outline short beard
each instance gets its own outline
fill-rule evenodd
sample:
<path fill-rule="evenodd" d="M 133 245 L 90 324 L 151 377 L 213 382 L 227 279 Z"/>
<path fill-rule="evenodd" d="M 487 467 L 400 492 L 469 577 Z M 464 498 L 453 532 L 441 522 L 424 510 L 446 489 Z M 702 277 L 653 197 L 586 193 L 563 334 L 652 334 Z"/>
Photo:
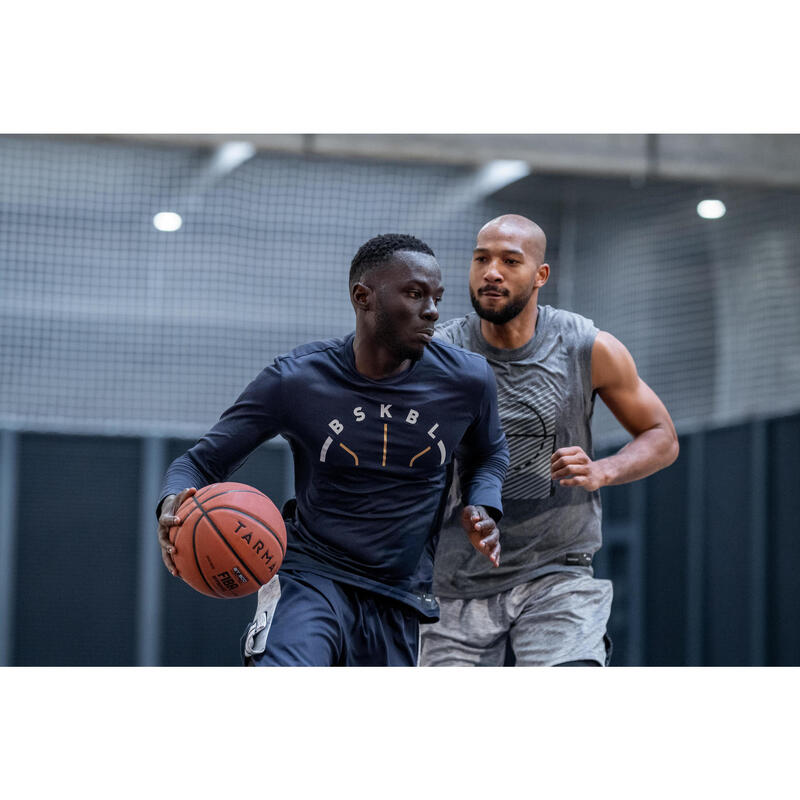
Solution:
<path fill-rule="evenodd" d="M 479 317 L 491 323 L 499 325 L 504 324 L 518 316 L 524 309 L 529 301 L 530 297 L 509 302 L 507 306 L 502 309 L 496 310 L 486 310 L 480 304 L 475 294 L 470 289 L 470 298 L 472 306 Z"/>

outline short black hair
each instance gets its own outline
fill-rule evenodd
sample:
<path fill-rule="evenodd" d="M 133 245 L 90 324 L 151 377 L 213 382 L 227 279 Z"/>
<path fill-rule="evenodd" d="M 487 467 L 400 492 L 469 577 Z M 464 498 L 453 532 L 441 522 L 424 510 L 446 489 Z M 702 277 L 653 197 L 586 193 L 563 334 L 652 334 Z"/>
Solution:
<path fill-rule="evenodd" d="M 352 260 L 349 275 L 349 283 L 350 287 L 361 280 L 366 273 L 373 268 L 388 263 L 395 252 L 402 251 L 408 251 L 425 253 L 435 258 L 435 253 L 426 243 L 415 237 L 407 234 L 382 234 L 372 238 L 361 246 Z"/>

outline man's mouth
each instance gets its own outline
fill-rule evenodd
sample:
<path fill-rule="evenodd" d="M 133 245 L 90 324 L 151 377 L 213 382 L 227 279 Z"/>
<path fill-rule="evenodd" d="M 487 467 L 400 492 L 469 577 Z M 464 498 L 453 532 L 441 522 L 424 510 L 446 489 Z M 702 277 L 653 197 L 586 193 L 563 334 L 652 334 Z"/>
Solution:
<path fill-rule="evenodd" d="M 434 332 L 433 328 L 425 328 L 427 329 L 422 329 L 418 332 L 421 337 L 428 343 L 430 342 L 433 336 Z"/>
<path fill-rule="evenodd" d="M 495 288 L 488 287 L 484 287 L 478 290 L 479 296 L 498 297 L 502 297 L 509 294 L 508 290 L 504 290 Z"/>

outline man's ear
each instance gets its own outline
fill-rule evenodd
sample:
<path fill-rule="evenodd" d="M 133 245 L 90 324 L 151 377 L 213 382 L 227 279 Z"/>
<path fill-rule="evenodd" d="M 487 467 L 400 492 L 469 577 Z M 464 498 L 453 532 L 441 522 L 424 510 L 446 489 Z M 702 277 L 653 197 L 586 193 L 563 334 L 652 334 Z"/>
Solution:
<path fill-rule="evenodd" d="M 540 288 L 546 284 L 550 273 L 550 268 L 548 264 L 544 263 L 538 267 L 534 284 L 535 288 Z"/>
<path fill-rule="evenodd" d="M 372 308 L 374 293 L 371 288 L 362 283 L 358 282 L 351 287 L 351 300 L 356 310 L 367 311 Z"/>

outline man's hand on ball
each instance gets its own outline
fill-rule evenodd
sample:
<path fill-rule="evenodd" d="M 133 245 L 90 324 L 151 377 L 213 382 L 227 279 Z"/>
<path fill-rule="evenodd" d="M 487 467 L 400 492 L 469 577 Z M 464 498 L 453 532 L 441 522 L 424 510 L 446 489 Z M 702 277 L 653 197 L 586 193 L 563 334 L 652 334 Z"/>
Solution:
<path fill-rule="evenodd" d="M 169 533 L 171 527 L 180 525 L 181 521 L 177 515 L 178 509 L 186 499 L 196 493 L 196 488 L 186 488 L 177 495 L 168 495 L 162 502 L 158 525 L 158 538 L 161 549 L 162 560 L 166 567 L 173 576 L 177 576 L 178 572 L 172 556 L 176 551 L 174 545 L 170 542 Z"/>

